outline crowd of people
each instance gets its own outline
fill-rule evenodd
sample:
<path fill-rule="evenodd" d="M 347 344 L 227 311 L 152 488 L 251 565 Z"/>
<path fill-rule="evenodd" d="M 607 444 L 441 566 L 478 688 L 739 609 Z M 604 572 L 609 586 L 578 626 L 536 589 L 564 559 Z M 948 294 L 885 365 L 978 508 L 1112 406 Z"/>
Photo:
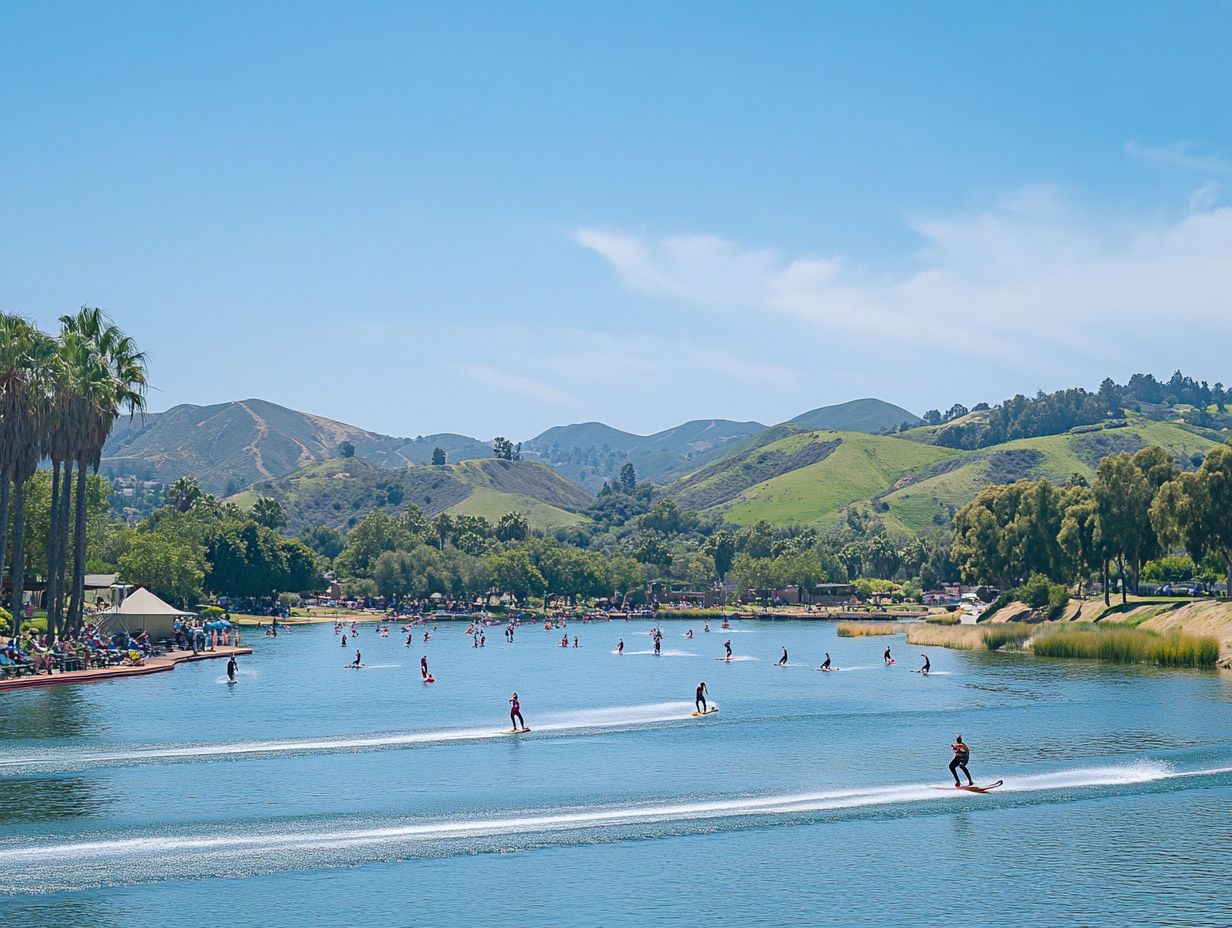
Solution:
<path fill-rule="evenodd" d="M 0 654 L 0 670 L 7 676 L 18 676 L 29 673 L 37 675 L 119 665 L 140 666 L 154 649 L 153 643 L 145 631 L 133 637 L 124 631 L 108 636 L 92 625 L 86 625 L 80 632 L 52 638 L 29 630 L 20 635 L 10 637 Z"/>

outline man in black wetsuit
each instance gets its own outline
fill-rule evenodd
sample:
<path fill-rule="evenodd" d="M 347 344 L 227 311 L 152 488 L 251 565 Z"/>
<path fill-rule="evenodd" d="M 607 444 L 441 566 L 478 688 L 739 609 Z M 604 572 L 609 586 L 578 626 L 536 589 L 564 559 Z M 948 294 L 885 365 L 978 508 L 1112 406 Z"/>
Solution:
<path fill-rule="evenodd" d="M 954 755 L 949 765 L 949 769 L 955 780 L 955 787 L 961 787 L 961 782 L 958 775 L 958 769 L 967 777 L 968 785 L 973 786 L 975 785 L 967 766 L 969 761 L 970 753 L 969 746 L 965 744 L 961 735 L 957 735 L 955 743 L 951 745 Z"/>
<path fill-rule="evenodd" d="M 696 691 L 695 705 L 698 712 L 704 714 L 708 712 L 706 697 L 708 693 L 706 685 L 703 681 L 698 684 Z"/>
<path fill-rule="evenodd" d="M 732 656 L 732 651 L 730 639 L 724 643 L 724 645 L 726 652 L 725 660 L 731 661 Z"/>
<path fill-rule="evenodd" d="M 825 658 L 820 667 L 819 670 L 827 672 L 831 671 L 831 658 L 828 652 L 825 653 Z"/>

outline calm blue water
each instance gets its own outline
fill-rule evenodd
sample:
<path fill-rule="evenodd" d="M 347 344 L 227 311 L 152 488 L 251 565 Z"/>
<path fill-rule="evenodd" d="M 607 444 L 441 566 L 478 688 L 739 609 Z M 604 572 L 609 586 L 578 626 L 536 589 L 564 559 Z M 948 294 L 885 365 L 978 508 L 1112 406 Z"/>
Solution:
<path fill-rule="evenodd" d="M 0 696 L 0 891 L 6 924 L 41 926 L 334 925 L 860 925 L 1228 925 L 1232 825 L 1232 678 L 1215 673 L 1162 671 L 929 649 L 934 675 L 915 675 L 921 651 L 896 638 L 838 639 L 829 624 L 749 623 L 686 641 L 679 622 L 668 624 L 663 657 L 652 657 L 645 623 L 570 626 L 582 647 L 560 649 L 560 634 L 522 628 L 512 646 L 493 628 L 484 649 L 471 648 L 461 626 L 442 624 L 426 645 L 360 630 L 365 670 L 342 669 L 351 656 L 327 626 L 301 628 L 274 641 L 250 636 L 238 686 L 226 686 L 223 661 L 182 666 L 168 675 Z M 1005 779 L 1005 787 L 984 797 L 946 791 L 949 742 L 959 732 L 972 744 L 976 780 Z M 704 679 L 722 711 L 708 719 L 691 719 L 693 688 Z M 507 698 L 516 688 L 532 735 L 508 737 Z M 425 653 L 438 684 L 420 684 L 417 660 Z M 828 649 L 841 673 L 811 672 Z M 727 636 L 741 661 L 718 661 Z M 890 669 L 880 663 L 887 642 L 901 661 Z M 773 666 L 785 644 L 792 664 Z M 610 653 L 623 636 L 627 654 Z"/>

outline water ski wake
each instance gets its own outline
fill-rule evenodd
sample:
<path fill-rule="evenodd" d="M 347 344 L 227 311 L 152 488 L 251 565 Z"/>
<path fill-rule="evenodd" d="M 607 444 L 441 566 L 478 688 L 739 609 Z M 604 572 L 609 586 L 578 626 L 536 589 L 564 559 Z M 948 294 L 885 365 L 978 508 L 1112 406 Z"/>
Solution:
<path fill-rule="evenodd" d="M 69 770 L 119 766 L 137 766 L 178 762 L 200 762 L 241 757 L 362 751 L 430 746 L 488 740 L 502 737 L 504 733 L 489 727 L 284 740 L 143 746 L 126 749 L 119 746 L 108 751 L 60 752 L 51 754 L 13 753 L 0 755 L 0 771 L 25 770 Z M 694 706 L 693 702 L 676 701 L 623 707 L 613 707 L 543 714 L 537 728 L 537 733 L 562 736 L 638 729 L 646 726 L 688 721 Z"/>
<path fill-rule="evenodd" d="M 875 787 L 833 788 L 812 792 L 571 809 L 547 812 L 527 811 L 483 816 L 355 820 L 320 817 L 291 824 L 239 828 L 234 822 L 172 834 L 156 829 L 124 831 L 71 841 L 53 837 L 0 847 L 0 894 L 39 892 L 161 880 L 167 871 L 188 870 L 200 876 L 263 873 L 354 864 L 363 861 L 542 847 L 544 841 L 566 844 L 602 837 L 633 838 L 689 832 L 691 822 L 697 830 L 740 829 L 778 820 L 784 824 L 821 821 L 825 812 L 920 803 L 950 803 L 961 795 L 969 801 L 997 803 L 998 798 L 972 799 L 967 791 L 924 784 L 900 784 Z M 1166 764 L 1144 761 L 1125 765 L 1076 769 L 1011 777 L 996 794 L 1063 792 L 1062 801 L 1071 801 L 1076 790 L 1107 788 L 1186 778 L 1198 779 L 1232 775 L 1232 767 L 1178 772 Z"/>

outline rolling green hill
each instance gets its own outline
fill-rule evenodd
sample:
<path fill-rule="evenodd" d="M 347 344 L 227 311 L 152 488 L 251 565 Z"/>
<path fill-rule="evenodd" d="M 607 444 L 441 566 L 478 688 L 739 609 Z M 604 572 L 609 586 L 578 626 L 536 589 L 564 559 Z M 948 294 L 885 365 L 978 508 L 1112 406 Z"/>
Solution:
<path fill-rule="evenodd" d="M 669 486 L 666 491 L 682 506 L 713 513 L 736 525 L 764 520 L 776 525 L 794 522 L 827 526 L 836 522 L 849 505 L 877 510 L 890 528 L 906 533 L 948 530 L 952 514 L 987 484 L 1045 477 L 1061 482 L 1078 473 L 1089 480 L 1099 460 L 1107 454 L 1135 451 L 1152 443 L 1166 447 L 1186 467 L 1213 442 L 1176 423 L 1133 420 L 1123 427 L 1081 430 L 1066 434 L 1019 440 L 977 451 L 959 451 L 908 438 L 833 431 L 797 431 L 786 425 L 769 430 Z"/>
<path fill-rule="evenodd" d="M 1149 445 L 1159 445 L 1171 451 L 1178 461 L 1192 465 L 1191 457 L 1212 446 L 1214 442 L 1174 423 L 1132 420 L 1124 427 L 1017 440 L 974 452 L 958 452 L 953 465 L 935 473 L 923 473 L 880 496 L 878 500 L 888 505 L 887 522 L 910 532 L 926 531 L 932 526 L 948 527 L 952 512 L 972 499 L 982 486 L 1023 478 L 1034 479 L 1045 477 L 1061 483 L 1076 473 L 1089 481 L 1101 457 L 1120 452 L 1132 453 Z"/>
<path fill-rule="evenodd" d="M 281 503 L 288 518 L 287 533 L 295 534 L 312 525 L 329 525 L 346 531 L 376 507 L 396 514 L 411 504 L 418 505 L 428 517 L 444 511 L 485 516 L 493 520 L 510 511 L 522 512 L 533 527 L 549 529 L 584 521 L 579 512 L 594 502 L 588 494 L 540 463 L 489 458 L 449 465 L 385 468 L 358 458 L 332 458 L 271 481 L 264 481 L 230 498 L 240 506 L 250 505 L 259 496 L 273 497 Z"/>
<path fill-rule="evenodd" d="M 914 425 L 921 421 L 918 416 L 900 407 L 875 398 L 865 398 L 818 408 L 794 417 L 789 423 L 808 429 L 874 433 L 878 433 L 894 429 L 904 422 Z"/>

